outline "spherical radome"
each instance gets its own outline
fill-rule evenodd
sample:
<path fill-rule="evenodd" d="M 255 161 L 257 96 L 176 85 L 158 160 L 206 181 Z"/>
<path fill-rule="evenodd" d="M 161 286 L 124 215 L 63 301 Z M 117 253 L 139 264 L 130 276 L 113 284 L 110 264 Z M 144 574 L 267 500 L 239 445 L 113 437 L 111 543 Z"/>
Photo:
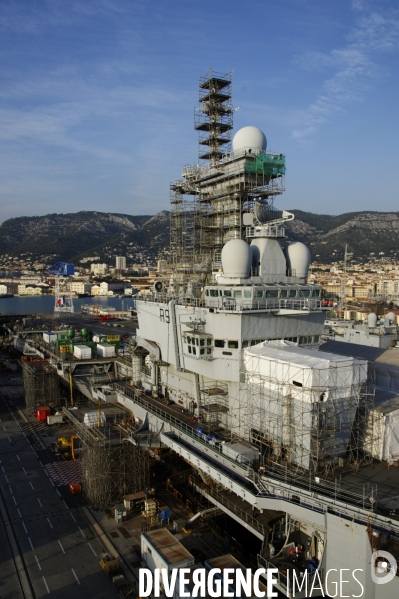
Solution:
<path fill-rule="evenodd" d="M 250 273 L 251 255 L 250 245 L 242 239 L 232 239 L 225 244 L 222 250 L 221 257 L 224 277 L 233 278 L 248 278 Z"/>
<path fill-rule="evenodd" d="M 232 143 L 233 152 L 236 152 L 240 150 L 262 151 L 266 151 L 267 146 L 267 142 L 265 134 L 258 128 L 253 126 L 248 126 L 240 129 L 234 136 Z"/>
<path fill-rule="evenodd" d="M 301 278 L 307 278 L 310 264 L 310 253 L 309 249 L 306 245 L 301 242 L 293 242 L 286 247 L 284 251 L 287 261 L 287 267 L 293 272 L 294 276 Z"/>
<path fill-rule="evenodd" d="M 396 324 L 396 316 L 394 312 L 388 312 L 386 316 L 386 318 L 390 320 L 393 324 Z"/>

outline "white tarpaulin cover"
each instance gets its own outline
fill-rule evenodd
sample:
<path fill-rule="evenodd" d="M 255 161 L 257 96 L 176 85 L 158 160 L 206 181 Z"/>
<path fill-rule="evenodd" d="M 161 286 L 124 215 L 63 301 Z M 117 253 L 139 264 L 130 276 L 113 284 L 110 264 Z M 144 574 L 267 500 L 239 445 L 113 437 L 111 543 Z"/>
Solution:
<path fill-rule="evenodd" d="M 355 358 L 320 352 L 316 350 L 301 348 L 289 342 L 270 341 L 262 343 L 244 350 L 247 390 L 254 408 L 246 414 L 248 429 L 259 431 L 268 442 L 272 453 L 293 462 L 306 469 L 315 467 L 314 463 L 324 464 L 334 462 L 340 457 L 346 455 L 360 394 L 361 384 L 367 380 L 367 361 Z"/>
<path fill-rule="evenodd" d="M 390 464 L 399 459 L 399 412 L 395 411 L 385 416 L 385 426 L 384 435 L 383 452 L 382 459 L 385 459 Z"/>
<path fill-rule="evenodd" d="M 356 358 L 337 355 L 299 347 L 291 343 L 282 341 L 267 341 L 244 350 L 244 360 L 249 382 L 259 381 L 259 377 L 271 389 L 281 388 L 281 384 L 286 385 L 287 393 L 295 393 L 295 388 L 299 391 L 295 396 L 301 397 L 303 401 L 318 401 L 322 392 L 324 394 L 322 400 L 326 401 L 331 397 L 348 397 L 352 391 L 352 385 L 359 385 L 367 380 L 367 361 Z"/>
<path fill-rule="evenodd" d="M 98 411 L 93 411 L 89 412 L 86 412 L 84 416 L 84 425 L 89 428 L 94 428 L 98 426 L 98 424 L 99 416 Z M 106 419 L 105 414 L 102 410 L 100 413 L 100 418 L 101 426 L 104 426 L 106 423 Z"/>
<path fill-rule="evenodd" d="M 376 402 L 375 407 L 369 418 L 367 427 L 365 433 L 365 442 L 372 446 L 372 453 L 374 457 L 380 460 L 385 460 L 390 464 L 399 459 L 399 396 L 397 392 L 379 387 L 376 390 Z"/>

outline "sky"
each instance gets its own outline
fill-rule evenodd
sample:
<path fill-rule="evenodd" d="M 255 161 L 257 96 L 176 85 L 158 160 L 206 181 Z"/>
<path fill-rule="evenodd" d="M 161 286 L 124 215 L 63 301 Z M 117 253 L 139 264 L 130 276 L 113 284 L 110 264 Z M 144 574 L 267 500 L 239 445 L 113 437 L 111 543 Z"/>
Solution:
<path fill-rule="evenodd" d="M 198 163 L 197 133 L 194 129 L 194 111 L 198 103 L 198 78 L 212 66 L 218 73 L 233 71 L 234 132 L 246 125 L 258 126 L 267 134 L 268 150 L 286 154 L 286 193 L 274 203 L 279 208 L 303 210 L 321 214 L 338 214 L 362 210 L 398 211 L 399 165 L 399 4 L 397 0 L 258 0 L 247 2 L 232 0 L 25 0 L 2 0 L 0 4 L 0 222 L 13 217 L 92 210 L 137 215 L 169 210 L 169 183 L 180 178 L 183 165 Z"/>

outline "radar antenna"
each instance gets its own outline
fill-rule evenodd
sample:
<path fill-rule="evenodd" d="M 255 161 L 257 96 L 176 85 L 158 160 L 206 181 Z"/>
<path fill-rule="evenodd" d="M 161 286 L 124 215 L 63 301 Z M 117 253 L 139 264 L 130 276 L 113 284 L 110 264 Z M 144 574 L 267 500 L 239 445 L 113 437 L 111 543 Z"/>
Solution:
<path fill-rule="evenodd" d="M 258 219 L 255 211 L 253 212 L 244 214 L 243 222 L 247 225 L 246 230 L 246 238 L 262 237 L 285 238 L 285 229 L 282 225 L 287 222 L 294 220 L 295 216 L 293 213 L 283 210 L 281 216 L 281 217 L 270 220 L 266 222 L 262 222 Z"/>

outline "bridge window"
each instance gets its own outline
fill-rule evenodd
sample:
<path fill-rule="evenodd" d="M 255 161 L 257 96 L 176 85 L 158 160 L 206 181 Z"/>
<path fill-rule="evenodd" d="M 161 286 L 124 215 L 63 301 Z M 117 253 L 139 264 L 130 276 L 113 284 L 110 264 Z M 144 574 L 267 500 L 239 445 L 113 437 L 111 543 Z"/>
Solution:
<path fill-rule="evenodd" d="M 276 289 L 271 289 L 267 290 L 266 291 L 266 298 L 277 298 L 278 296 L 278 290 Z"/>
<path fill-rule="evenodd" d="M 299 292 L 299 297 L 309 297 L 310 295 L 310 289 L 300 289 Z"/>
<path fill-rule="evenodd" d="M 247 298 L 252 298 L 252 289 L 244 289 L 244 297 Z"/>
<path fill-rule="evenodd" d="M 237 298 L 241 298 L 242 296 L 242 291 L 240 290 L 234 290 L 234 297 Z"/>
<path fill-rule="evenodd" d="M 296 289 L 290 289 L 289 292 L 289 297 L 296 297 L 297 291 L 296 293 Z"/>
<path fill-rule="evenodd" d="M 210 289 L 210 296 L 213 297 L 218 297 L 218 289 Z"/>
<path fill-rule="evenodd" d="M 300 337 L 299 341 L 300 345 L 312 344 L 313 339 L 312 336 L 302 336 L 304 337 Z"/>
<path fill-rule="evenodd" d="M 288 291 L 286 289 L 282 290 L 284 289 L 280 290 L 280 297 L 282 298 L 286 298 L 288 294 Z"/>
<path fill-rule="evenodd" d="M 234 340 L 229 340 L 228 343 L 228 348 L 233 349 L 238 349 L 238 341 Z"/>
<path fill-rule="evenodd" d="M 227 297 L 231 297 L 232 295 L 232 294 L 231 290 L 225 289 L 224 292 L 224 296 Z"/>
<path fill-rule="evenodd" d="M 255 297 L 258 298 L 262 298 L 263 296 L 263 290 L 256 290 L 255 293 Z"/>
<path fill-rule="evenodd" d="M 319 297 L 320 295 L 320 289 L 313 289 L 312 292 L 312 297 Z"/>
<path fill-rule="evenodd" d="M 219 348 L 223 348 L 224 346 L 224 340 L 219 339 L 215 339 L 215 347 Z"/>

